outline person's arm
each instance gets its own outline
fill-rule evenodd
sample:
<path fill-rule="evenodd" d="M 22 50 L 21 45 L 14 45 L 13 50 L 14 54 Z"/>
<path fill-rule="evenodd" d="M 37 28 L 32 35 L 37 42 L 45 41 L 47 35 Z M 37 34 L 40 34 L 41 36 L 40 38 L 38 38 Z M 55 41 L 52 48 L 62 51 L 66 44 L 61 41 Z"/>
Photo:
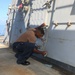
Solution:
<path fill-rule="evenodd" d="M 41 38 L 39 39 L 44 43 L 46 40 L 47 39 Z"/>

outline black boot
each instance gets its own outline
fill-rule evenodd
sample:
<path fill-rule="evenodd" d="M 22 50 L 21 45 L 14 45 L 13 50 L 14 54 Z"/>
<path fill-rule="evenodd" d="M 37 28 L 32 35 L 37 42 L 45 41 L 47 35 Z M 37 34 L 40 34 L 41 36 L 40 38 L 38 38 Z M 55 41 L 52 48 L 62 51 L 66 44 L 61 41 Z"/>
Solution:
<path fill-rule="evenodd" d="M 30 62 L 29 61 L 21 62 L 17 60 L 17 64 L 28 65 L 30 65 Z"/>

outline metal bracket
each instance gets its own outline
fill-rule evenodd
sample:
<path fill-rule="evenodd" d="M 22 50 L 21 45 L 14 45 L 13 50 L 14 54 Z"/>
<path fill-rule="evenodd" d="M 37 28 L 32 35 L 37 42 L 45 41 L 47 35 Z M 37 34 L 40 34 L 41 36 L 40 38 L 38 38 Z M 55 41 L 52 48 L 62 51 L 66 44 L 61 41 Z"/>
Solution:
<path fill-rule="evenodd" d="M 55 24 L 54 22 L 55 27 L 59 26 L 58 25 L 57 21 Z"/>
<path fill-rule="evenodd" d="M 44 6 L 48 8 L 52 7 L 51 6 L 51 4 L 53 0 L 49 0 L 51 1 L 47 1 L 42 7 Z"/>
<path fill-rule="evenodd" d="M 23 5 L 24 4 L 26 4 L 24 3 L 28 4 L 30 0 L 21 0 Z"/>
<path fill-rule="evenodd" d="M 71 26 L 71 22 L 67 22 L 67 27 Z"/>

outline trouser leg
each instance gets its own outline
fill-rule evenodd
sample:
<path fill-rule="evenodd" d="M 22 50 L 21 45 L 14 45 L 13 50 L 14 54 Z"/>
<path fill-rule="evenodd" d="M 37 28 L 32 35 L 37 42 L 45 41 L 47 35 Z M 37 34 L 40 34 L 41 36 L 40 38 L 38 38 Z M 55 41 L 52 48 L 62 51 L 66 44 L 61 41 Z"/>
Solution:
<path fill-rule="evenodd" d="M 14 44 L 13 42 L 13 47 L 12 47 L 14 52 L 16 53 L 15 56 L 15 57 L 19 58 L 17 57 L 24 51 L 21 49 L 20 42 L 15 42 Z"/>
<path fill-rule="evenodd" d="M 35 47 L 35 45 L 30 43 L 23 43 L 25 44 L 21 45 L 21 48 L 23 52 L 19 54 L 17 62 L 18 64 L 23 63 L 32 55 L 34 47 Z"/>

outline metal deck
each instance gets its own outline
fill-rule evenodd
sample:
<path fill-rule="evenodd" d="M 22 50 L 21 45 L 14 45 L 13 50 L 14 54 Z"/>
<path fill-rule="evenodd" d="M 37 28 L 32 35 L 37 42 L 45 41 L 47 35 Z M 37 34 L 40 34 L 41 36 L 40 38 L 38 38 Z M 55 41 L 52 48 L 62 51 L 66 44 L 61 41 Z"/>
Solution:
<path fill-rule="evenodd" d="M 13 49 L 7 48 L 9 47 L 1 43 L 0 44 L 0 75 L 70 75 L 68 74 L 61 73 L 61 71 L 54 69 L 50 67 L 35 60 L 31 58 L 29 58 L 29 60 L 31 64 L 28 66 L 18 65 L 16 62 L 16 58 L 14 56 L 15 53 L 11 50 Z M 0 42 L 2 42 L 2 39 L 0 39 Z M 71 75 L 73 75 L 72 73 Z"/>

